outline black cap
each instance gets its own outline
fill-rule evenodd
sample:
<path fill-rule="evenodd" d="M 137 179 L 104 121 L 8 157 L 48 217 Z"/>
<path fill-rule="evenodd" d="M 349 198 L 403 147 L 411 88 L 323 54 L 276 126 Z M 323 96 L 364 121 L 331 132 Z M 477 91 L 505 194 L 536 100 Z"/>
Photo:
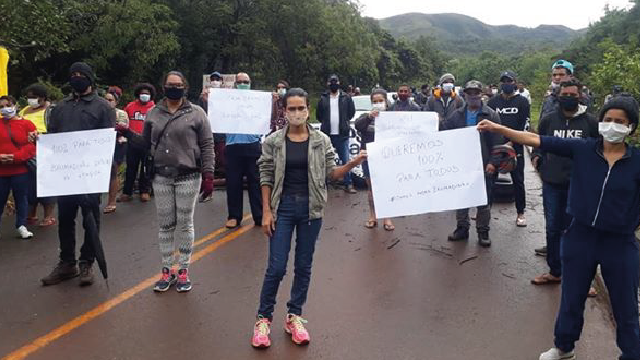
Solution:
<path fill-rule="evenodd" d="M 95 75 L 92 69 L 87 63 L 81 62 L 77 62 L 73 64 L 72 64 L 69 71 L 69 75 L 73 74 L 73 73 L 77 72 L 88 78 L 91 82 L 91 84 L 95 84 Z"/>
<path fill-rule="evenodd" d="M 501 83 L 503 79 L 506 78 L 507 78 L 513 81 L 516 81 L 516 75 L 514 72 L 510 71 L 506 71 L 502 73 L 500 77 L 500 79 Z"/>
<path fill-rule="evenodd" d="M 333 75 L 330 75 L 327 81 L 330 82 L 339 82 L 339 77 L 335 74 L 331 74 Z"/>
<path fill-rule="evenodd" d="M 629 124 L 634 124 L 631 134 L 633 134 L 638 126 L 639 116 L 639 107 L 638 103 L 633 96 L 627 93 L 622 93 L 622 94 L 615 96 L 605 103 L 600 112 L 599 117 L 599 122 L 603 121 L 604 116 L 608 110 L 615 109 L 623 110 L 626 114 L 629 120 Z"/>
<path fill-rule="evenodd" d="M 210 79 L 212 79 L 216 77 L 220 79 L 222 79 L 222 75 L 217 71 L 215 71 L 210 75 Z"/>

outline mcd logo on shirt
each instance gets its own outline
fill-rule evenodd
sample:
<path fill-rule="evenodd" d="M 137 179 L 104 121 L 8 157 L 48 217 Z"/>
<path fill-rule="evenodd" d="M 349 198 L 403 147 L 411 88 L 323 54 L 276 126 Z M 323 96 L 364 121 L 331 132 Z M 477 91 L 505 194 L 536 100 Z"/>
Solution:
<path fill-rule="evenodd" d="M 516 107 L 513 107 L 509 108 L 501 108 L 503 109 L 497 108 L 496 111 L 499 114 L 508 114 L 510 115 L 519 113 L 519 109 Z"/>

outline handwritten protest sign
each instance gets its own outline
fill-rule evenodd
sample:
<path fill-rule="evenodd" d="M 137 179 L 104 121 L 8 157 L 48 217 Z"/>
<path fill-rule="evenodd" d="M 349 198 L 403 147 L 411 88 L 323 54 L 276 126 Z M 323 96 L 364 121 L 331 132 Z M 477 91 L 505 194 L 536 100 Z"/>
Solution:
<path fill-rule="evenodd" d="M 473 207 L 487 204 L 487 200 L 479 134 L 475 127 L 463 129 L 398 137 L 368 144 L 368 158 L 371 176 L 374 201 L 378 218 L 403 216 Z"/>
<path fill-rule="evenodd" d="M 269 133 L 272 107 L 272 94 L 267 92 L 231 89 L 210 89 L 210 93 L 208 99 L 208 115 L 211 126 L 214 133 L 239 134 L 253 134 L 260 135 Z"/>
<path fill-rule="evenodd" d="M 108 192 L 113 155 L 115 147 L 116 133 L 113 129 L 96 130 L 40 135 L 37 146 L 37 197 L 44 197 L 83 194 L 102 193 Z"/>
<path fill-rule="evenodd" d="M 389 112 L 381 112 L 375 122 L 375 135 L 376 141 L 387 139 L 400 136 L 410 136 L 419 133 L 430 133 L 439 131 L 439 121 L 437 113 L 433 112 L 397 112 L 391 111 Z"/>

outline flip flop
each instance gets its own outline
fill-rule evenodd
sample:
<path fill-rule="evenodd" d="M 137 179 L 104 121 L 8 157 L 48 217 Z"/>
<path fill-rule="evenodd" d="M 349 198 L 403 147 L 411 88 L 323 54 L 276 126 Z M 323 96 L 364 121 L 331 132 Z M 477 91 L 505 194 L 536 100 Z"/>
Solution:
<path fill-rule="evenodd" d="M 536 285 L 552 285 L 559 284 L 561 283 L 561 279 L 554 279 L 550 278 L 551 275 L 547 273 L 544 274 L 539 276 L 531 280 L 531 284 Z"/>
<path fill-rule="evenodd" d="M 106 205 L 103 211 L 104 214 L 108 214 L 113 213 L 116 211 L 116 205 Z"/>
<path fill-rule="evenodd" d="M 240 222 L 238 220 L 234 219 L 229 219 L 225 225 L 226 228 L 230 229 L 234 229 L 240 226 Z M 231 221 L 235 221 L 235 225 L 232 225 Z"/>
<path fill-rule="evenodd" d="M 588 293 L 588 297 L 590 298 L 594 298 L 598 296 L 598 291 L 593 287 L 591 287 Z"/>
<path fill-rule="evenodd" d="M 386 231 L 391 231 L 395 230 L 395 226 L 391 224 L 384 224 L 384 226 L 383 226 Z"/>
<path fill-rule="evenodd" d="M 369 229 L 371 229 L 378 226 L 378 222 L 374 220 L 369 220 L 365 223 L 365 227 Z"/>

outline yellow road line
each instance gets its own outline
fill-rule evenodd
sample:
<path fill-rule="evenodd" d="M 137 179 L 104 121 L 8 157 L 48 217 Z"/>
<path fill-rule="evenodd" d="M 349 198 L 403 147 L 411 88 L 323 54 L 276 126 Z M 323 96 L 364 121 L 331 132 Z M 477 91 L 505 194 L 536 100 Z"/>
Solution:
<path fill-rule="evenodd" d="M 79 327 L 104 314 L 116 306 L 135 296 L 142 291 L 152 286 L 158 278 L 158 275 L 154 275 L 135 286 L 121 293 L 115 297 L 97 306 L 91 310 L 77 317 L 42 336 L 36 339 L 30 343 L 6 355 L 2 360 L 17 360 L 24 359 L 31 354 L 45 347 L 59 338 L 68 334 Z M 231 232 L 219 240 L 207 246 L 201 250 L 193 254 L 192 259 L 192 263 L 198 261 L 204 256 L 213 252 L 225 244 L 237 238 L 241 235 L 254 227 L 252 223 L 251 225 L 246 225 Z M 212 234 L 220 230 L 219 229 L 206 236 L 205 238 L 213 238 Z"/>

